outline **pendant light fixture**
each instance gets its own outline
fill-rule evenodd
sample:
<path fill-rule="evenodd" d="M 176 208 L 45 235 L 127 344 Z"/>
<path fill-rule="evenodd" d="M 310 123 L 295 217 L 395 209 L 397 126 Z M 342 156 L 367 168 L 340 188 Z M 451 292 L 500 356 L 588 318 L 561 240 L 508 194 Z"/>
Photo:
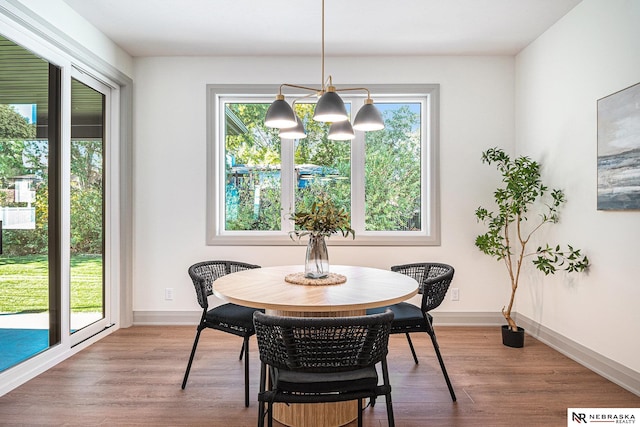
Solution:
<path fill-rule="evenodd" d="M 328 139 L 333 140 L 351 140 L 355 138 L 354 130 L 349 120 L 345 120 L 332 123 L 329 129 Z"/>
<path fill-rule="evenodd" d="M 280 138 L 293 139 L 302 139 L 307 137 L 305 130 L 301 120 L 295 115 L 296 125 L 288 128 L 280 128 L 279 133 Z"/>
<path fill-rule="evenodd" d="M 284 138 L 301 138 L 305 136 L 304 129 L 302 122 L 295 114 L 292 107 L 287 103 L 282 92 L 283 87 L 297 88 L 315 93 L 318 97 L 313 118 L 316 121 L 332 123 L 328 137 L 330 139 L 345 140 L 354 138 L 354 129 L 364 131 L 373 131 L 383 129 L 384 123 L 381 113 L 375 106 L 367 88 L 337 88 L 333 85 L 332 76 L 325 80 L 325 0 L 322 0 L 322 53 L 321 57 L 322 77 L 322 83 L 319 88 L 315 88 L 285 83 L 281 84 L 276 99 L 270 106 L 266 114 L 264 122 L 265 126 L 280 129 L 279 135 Z M 364 106 L 357 113 L 352 127 L 344 104 L 338 93 L 342 91 L 357 91 L 366 91 L 367 95 Z"/>

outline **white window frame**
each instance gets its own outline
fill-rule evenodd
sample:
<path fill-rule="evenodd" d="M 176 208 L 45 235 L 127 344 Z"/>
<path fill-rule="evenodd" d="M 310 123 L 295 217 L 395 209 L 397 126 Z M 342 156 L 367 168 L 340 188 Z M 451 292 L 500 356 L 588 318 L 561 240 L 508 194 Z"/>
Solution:
<path fill-rule="evenodd" d="M 364 231 L 364 186 L 365 138 L 363 132 L 356 132 L 356 137 L 351 143 L 351 208 L 352 226 L 356 231 L 356 238 L 328 238 L 328 244 L 346 246 L 440 246 L 439 165 L 439 84 L 424 84 L 420 85 L 367 85 L 375 102 L 384 103 L 421 102 L 421 136 L 422 140 L 421 149 L 421 223 L 424 229 L 420 231 Z M 225 174 L 224 118 L 224 111 L 220 108 L 226 102 L 271 102 L 278 91 L 278 85 L 207 85 L 207 230 L 206 241 L 208 245 L 286 245 L 295 244 L 289 237 L 288 233 L 294 226 L 287 217 L 293 206 L 294 194 L 293 171 L 293 145 L 283 140 L 281 154 L 281 176 L 282 196 L 281 231 L 224 231 L 225 199 Z M 352 102 L 353 111 L 358 111 L 367 94 L 349 94 L 344 96 L 345 102 Z M 295 95 L 297 92 L 284 92 L 285 96 Z"/>

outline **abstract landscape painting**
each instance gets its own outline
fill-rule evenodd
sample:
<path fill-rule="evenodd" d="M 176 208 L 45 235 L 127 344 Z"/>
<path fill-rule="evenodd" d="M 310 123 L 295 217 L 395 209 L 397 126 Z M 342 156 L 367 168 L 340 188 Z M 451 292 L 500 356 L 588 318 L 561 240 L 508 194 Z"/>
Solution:
<path fill-rule="evenodd" d="M 597 104 L 598 120 L 598 167 L 597 210 L 640 210 L 640 83 L 630 87 L 598 100 Z"/>

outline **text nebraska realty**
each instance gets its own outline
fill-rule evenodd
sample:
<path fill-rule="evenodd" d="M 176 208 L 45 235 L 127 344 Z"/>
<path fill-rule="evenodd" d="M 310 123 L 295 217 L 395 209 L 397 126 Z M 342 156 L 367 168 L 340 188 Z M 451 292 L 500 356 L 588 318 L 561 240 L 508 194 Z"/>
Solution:
<path fill-rule="evenodd" d="M 573 413 L 573 417 L 574 421 L 587 423 L 590 422 L 600 422 L 622 424 L 635 424 L 636 420 L 634 414 L 589 414 L 589 415 L 582 413 Z"/>

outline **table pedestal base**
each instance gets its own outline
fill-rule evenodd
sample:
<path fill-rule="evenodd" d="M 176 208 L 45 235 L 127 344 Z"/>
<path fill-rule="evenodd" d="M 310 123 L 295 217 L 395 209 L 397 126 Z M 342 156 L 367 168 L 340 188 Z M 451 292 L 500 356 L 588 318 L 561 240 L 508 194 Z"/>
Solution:
<path fill-rule="evenodd" d="M 357 418 L 357 401 L 350 401 L 346 402 L 339 402 L 304 404 L 291 404 L 288 406 L 282 403 L 274 403 L 273 408 L 273 414 L 274 418 L 284 425 L 293 427 L 297 426 L 314 427 L 331 427 L 344 426 Z"/>

